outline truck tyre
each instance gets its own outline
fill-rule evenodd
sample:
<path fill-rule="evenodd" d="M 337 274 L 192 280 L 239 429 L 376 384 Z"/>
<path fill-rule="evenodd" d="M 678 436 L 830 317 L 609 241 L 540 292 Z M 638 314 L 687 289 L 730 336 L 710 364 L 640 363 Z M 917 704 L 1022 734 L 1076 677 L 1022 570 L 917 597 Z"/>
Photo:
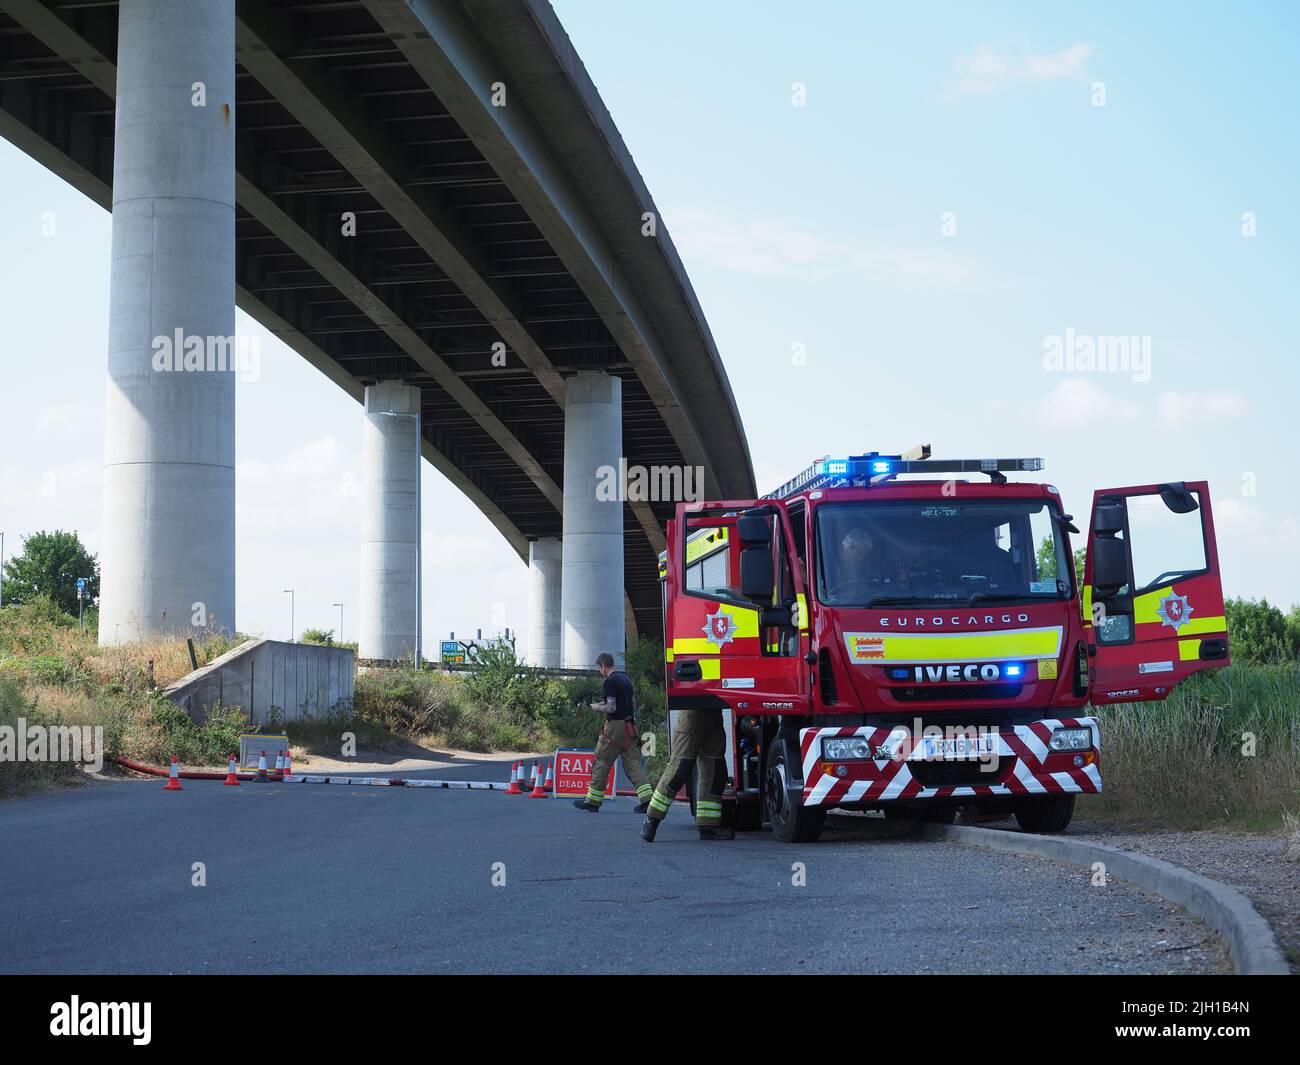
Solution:
<path fill-rule="evenodd" d="M 1013 807 L 1015 817 L 1021 828 L 1028 832 L 1058 832 L 1064 830 L 1072 819 L 1076 797 L 1073 793 L 1064 795 L 1040 796 L 1018 800 Z"/>
<path fill-rule="evenodd" d="M 825 821 L 825 810 L 821 808 L 808 808 L 790 802 L 786 787 L 786 773 L 785 744 L 778 739 L 769 746 L 766 772 L 764 778 L 764 809 L 774 836 L 785 843 L 812 843 L 819 839 Z"/>

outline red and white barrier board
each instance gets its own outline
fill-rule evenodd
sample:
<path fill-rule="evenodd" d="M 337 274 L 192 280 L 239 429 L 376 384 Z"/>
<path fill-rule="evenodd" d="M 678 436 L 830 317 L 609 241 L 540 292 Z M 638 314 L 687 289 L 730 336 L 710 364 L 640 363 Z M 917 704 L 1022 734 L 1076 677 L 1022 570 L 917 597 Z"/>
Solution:
<path fill-rule="evenodd" d="M 568 797 L 586 797 L 596 753 L 593 749 L 557 749 L 554 758 L 554 783 L 553 798 Z M 615 799 L 615 778 L 617 767 L 616 763 L 612 767 L 605 791 L 607 801 Z"/>

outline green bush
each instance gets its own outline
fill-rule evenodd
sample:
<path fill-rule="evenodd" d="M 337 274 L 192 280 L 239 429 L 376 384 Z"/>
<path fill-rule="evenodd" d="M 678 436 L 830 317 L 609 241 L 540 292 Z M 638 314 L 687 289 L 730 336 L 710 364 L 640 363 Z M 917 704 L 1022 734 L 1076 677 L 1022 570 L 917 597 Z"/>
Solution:
<path fill-rule="evenodd" d="M 1300 608 L 1293 608 L 1289 617 L 1265 599 L 1257 600 L 1225 599 L 1225 615 L 1227 619 L 1231 653 L 1235 660 L 1260 663 L 1272 663 L 1300 659 Z"/>

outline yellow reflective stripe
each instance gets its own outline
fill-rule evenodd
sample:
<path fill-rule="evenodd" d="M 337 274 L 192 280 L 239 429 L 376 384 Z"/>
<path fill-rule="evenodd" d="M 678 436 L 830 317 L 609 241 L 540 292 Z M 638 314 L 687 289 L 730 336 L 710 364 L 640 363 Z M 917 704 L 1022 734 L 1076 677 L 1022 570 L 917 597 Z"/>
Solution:
<path fill-rule="evenodd" d="M 706 527 L 698 530 L 688 536 L 686 548 L 686 561 L 689 565 L 727 546 L 728 540 L 728 527 Z"/>
<path fill-rule="evenodd" d="M 1081 613 L 1083 622 L 1085 626 L 1091 626 L 1092 620 L 1092 606 L 1093 590 L 1091 585 L 1084 585 L 1082 590 Z"/>
<path fill-rule="evenodd" d="M 799 631 L 804 632 L 809 631 L 809 619 L 807 601 L 805 595 L 801 593 L 796 596 L 798 615 L 798 623 Z"/>
<path fill-rule="evenodd" d="M 721 662 L 719 658 L 715 657 L 699 659 L 699 664 L 701 671 L 701 679 L 706 680 L 716 680 L 720 679 L 720 670 Z"/>
<path fill-rule="evenodd" d="M 674 650 L 670 648 L 665 651 L 665 663 L 672 663 L 674 660 Z"/>
<path fill-rule="evenodd" d="M 880 664 L 932 662 L 1012 661 L 1023 658 L 1059 658 L 1062 633 L 1062 626 L 963 634 L 901 634 L 878 632 L 845 634 L 850 659 L 857 664 L 873 665 Z M 855 639 L 870 644 L 870 649 L 855 653 Z"/>
<path fill-rule="evenodd" d="M 1177 630 L 1177 635 L 1185 636 L 1209 633 L 1227 632 L 1226 616 L 1213 616 L 1198 618 L 1193 616 Z"/>
<path fill-rule="evenodd" d="M 671 805 L 671 798 L 656 790 L 652 796 L 650 803 L 651 808 L 661 812 L 666 812 Z"/>
<path fill-rule="evenodd" d="M 637 792 L 638 800 L 644 801 L 652 792 L 652 787 L 648 784 L 644 784 L 637 787 Z"/>
<path fill-rule="evenodd" d="M 1199 660 L 1201 641 L 1200 639 L 1181 639 L 1179 642 L 1179 655 L 1180 661 Z"/>
<path fill-rule="evenodd" d="M 719 609 L 732 617 L 731 633 L 734 639 L 755 638 L 759 635 L 758 611 L 754 609 L 719 605 Z M 672 649 L 675 654 L 717 654 L 720 650 L 719 645 L 711 641 L 703 635 L 703 625 L 694 631 L 702 633 L 698 636 L 675 637 L 672 643 Z"/>

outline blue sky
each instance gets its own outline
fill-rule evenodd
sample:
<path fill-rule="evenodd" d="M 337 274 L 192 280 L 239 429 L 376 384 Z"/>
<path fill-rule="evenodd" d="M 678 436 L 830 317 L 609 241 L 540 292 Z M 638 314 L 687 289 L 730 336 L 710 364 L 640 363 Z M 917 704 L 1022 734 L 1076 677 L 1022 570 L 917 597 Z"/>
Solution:
<path fill-rule="evenodd" d="M 1093 488 L 1174 479 L 1210 480 L 1227 592 L 1300 603 L 1300 529 L 1295 472 L 1300 305 L 1296 297 L 1299 75 L 1287 49 L 1300 27 L 1294 8 L 1154 5 L 958 5 L 556 0 L 555 7 L 641 168 L 699 294 L 738 397 L 762 491 L 820 455 L 933 444 L 936 456 L 1042 455 L 1070 510 L 1085 516 Z M 0 170 L 7 210 L 0 275 L 5 400 L 0 428 L 0 522 L 11 554 L 21 535 L 43 527 L 77 528 L 94 550 L 99 540 L 110 217 L 2 141 Z M 354 638 L 359 518 L 344 487 L 359 475 L 360 407 L 263 333 L 261 378 L 238 388 L 238 621 L 243 630 L 284 637 L 288 629 L 287 587 L 297 588 L 297 626 L 335 627 L 342 598 L 345 637 Z M 526 626 L 525 568 L 471 505 L 425 468 L 425 634 Z M 1149 338 L 1151 375 L 1045 370 L 1044 342 L 1067 334 Z M 794 82 L 805 86 L 805 105 L 792 104 Z M 1255 236 L 1242 235 L 1245 213 L 1254 214 Z M 46 212 L 54 212 L 55 235 L 42 235 Z M 241 314 L 240 331 L 261 332 Z"/>

